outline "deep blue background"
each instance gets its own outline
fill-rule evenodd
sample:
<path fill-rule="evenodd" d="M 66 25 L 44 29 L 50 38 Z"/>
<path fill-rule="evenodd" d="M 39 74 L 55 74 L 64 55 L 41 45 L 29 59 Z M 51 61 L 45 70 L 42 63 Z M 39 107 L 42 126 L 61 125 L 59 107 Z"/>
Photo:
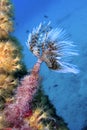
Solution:
<path fill-rule="evenodd" d="M 53 28 L 54 27 L 60 27 L 64 28 L 69 35 L 70 39 L 74 41 L 77 46 L 80 55 L 73 60 L 76 65 L 78 65 L 80 72 L 78 75 L 68 74 L 63 74 L 52 72 L 49 70 L 45 64 L 43 64 L 41 70 L 41 74 L 43 78 L 43 87 L 46 93 L 47 94 L 48 94 L 50 99 L 54 105 L 57 111 L 57 114 L 61 115 L 68 124 L 70 130 L 82 130 L 83 127 L 87 126 L 87 0 L 12 0 L 13 4 L 14 4 L 15 20 L 15 30 L 14 34 L 20 41 L 24 48 L 24 60 L 26 64 L 28 69 L 32 68 L 36 60 L 36 58 L 31 54 L 26 46 L 27 36 L 28 38 L 28 33 L 31 32 L 32 28 L 37 26 L 40 22 L 47 21 L 52 21 Z M 49 18 L 45 18 L 44 16 L 45 15 Z"/>

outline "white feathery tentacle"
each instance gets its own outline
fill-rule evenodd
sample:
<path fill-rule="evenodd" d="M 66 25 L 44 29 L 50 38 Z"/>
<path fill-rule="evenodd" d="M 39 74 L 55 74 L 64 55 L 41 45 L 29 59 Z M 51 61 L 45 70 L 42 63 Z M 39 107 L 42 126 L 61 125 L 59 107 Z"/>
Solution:
<path fill-rule="evenodd" d="M 39 24 L 39 26 L 33 29 L 32 33 L 30 33 L 28 38 L 28 42 L 27 46 L 28 46 L 35 56 L 39 57 L 43 57 L 43 61 L 47 64 L 50 69 L 55 70 L 59 72 L 63 72 L 65 73 L 67 72 L 78 73 L 79 71 L 76 66 L 72 65 L 73 64 L 68 63 L 69 57 L 73 56 L 77 56 L 78 54 L 76 50 L 74 48 L 75 46 L 72 41 L 66 40 L 66 38 L 65 31 L 62 29 L 57 28 L 53 29 L 50 25 L 50 21 L 48 24 L 42 23 Z"/>

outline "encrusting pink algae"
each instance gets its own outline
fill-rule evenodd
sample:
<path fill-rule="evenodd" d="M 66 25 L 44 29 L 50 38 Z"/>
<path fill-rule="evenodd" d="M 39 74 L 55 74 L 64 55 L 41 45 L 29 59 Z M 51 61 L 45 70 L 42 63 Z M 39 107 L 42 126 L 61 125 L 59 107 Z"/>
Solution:
<path fill-rule="evenodd" d="M 38 83 L 39 79 L 39 73 L 41 61 L 39 59 L 38 62 L 37 62 L 32 70 L 31 74 L 24 77 L 24 78 L 21 82 L 21 83 L 18 87 L 16 92 L 15 99 L 13 103 L 7 105 L 7 107 L 6 107 L 4 112 L 5 112 L 7 122 L 11 122 L 9 123 L 12 124 L 13 128 L 17 128 L 17 127 L 21 129 L 22 129 L 21 127 L 23 126 L 24 127 L 25 122 L 23 120 L 24 117 L 29 110 L 31 110 L 31 106 L 30 104 L 32 101 L 33 97 L 37 90 L 39 85 Z"/>

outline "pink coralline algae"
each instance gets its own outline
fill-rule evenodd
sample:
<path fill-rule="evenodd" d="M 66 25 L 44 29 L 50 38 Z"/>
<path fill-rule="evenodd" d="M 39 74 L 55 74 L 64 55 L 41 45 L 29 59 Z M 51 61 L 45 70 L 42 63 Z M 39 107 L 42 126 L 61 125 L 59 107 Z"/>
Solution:
<path fill-rule="evenodd" d="M 23 120 L 26 115 L 29 111 L 30 109 L 31 111 L 31 106 L 30 104 L 32 100 L 34 95 L 36 92 L 38 88 L 39 75 L 39 71 L 41 62 L 39 59 L 38 62 L 37 62 L 32 70 L 31 74 L 24 77 L 24 79 L 22 80 L 20 85 L 18 86 L 14 100 L 14 102 L 7 105 L 6 110 L 5 108 L 5 113 L 7 122 L 15 128 L 20 128 L 20 130 L 27 130 L 31 130 L 31 128 L 29 128 L 29 124 L 28 126 L 24 120 Z M 26 129 L 25 128 L 26 126 Z"/>

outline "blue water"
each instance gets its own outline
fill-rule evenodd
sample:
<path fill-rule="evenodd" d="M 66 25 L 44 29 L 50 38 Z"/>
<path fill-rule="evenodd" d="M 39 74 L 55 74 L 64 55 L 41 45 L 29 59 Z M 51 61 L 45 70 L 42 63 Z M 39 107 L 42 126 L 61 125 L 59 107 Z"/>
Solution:
<path fill-rule="evenodd" d="M 31 32 L 32 28 L 38 25 L 40 22 L 45 21 L 52 21 L 53 28 L 54 27 L 60 27 L 64 28 L 69 35 L 70 39 L 74 41 L 77 46 L 80 55 L 74 59 L 73 60 L 76 65 L 78 65 L 79 69 L 80 69 L 80 73 L 76 75 L 72 74 L 65 74 L 57 73 L 49 71 L 45 64 L 43 64 L 41 70 L 41 74 L 43 78 L 43 87 L 46 93 L 47 94 L 54 105 L 57 111 L 57 114 L 63 117 L 66 123 L 67 122 L 68 123 L 68 127 L 72 130 L 82 130 L 83 127 L 86 127 L 86 129 L 84 130 L 87 130 L 87 81 L 87 0 L 11 0 L 14 4 L 15 16 L 15 30 L 14 34 L 20 41 L 24 48 L 24 60 L 26 64 L 28 69 L 32 68 L 36 60 L 36 58 L 29 51 L 26 45 L 27 37 L 28 37 L 28 33 Z"/>

